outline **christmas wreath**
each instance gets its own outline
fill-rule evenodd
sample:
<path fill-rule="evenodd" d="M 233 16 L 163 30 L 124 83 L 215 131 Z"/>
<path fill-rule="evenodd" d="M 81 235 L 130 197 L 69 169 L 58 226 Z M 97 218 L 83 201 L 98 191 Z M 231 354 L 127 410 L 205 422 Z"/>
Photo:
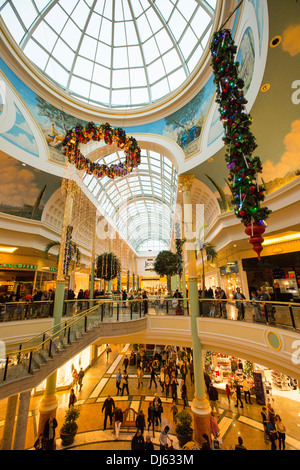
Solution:
<path fill-rule="evenodd" d="M 79 124 L 74 128 L 67 131 L 63 144 L 63 153 L 68 159 L 69 163 L 74 164 L 78 170 L 83 170 L 90 174 L 100 178 L 106 176 L 112 179 L 119 177 L 125 176 L 140 164 L 140 157 L 141 151 L 136 140 L 132 137 L 128 138 L 124 130 L 120 128 L 112 128 L 108 123 L 98 126 L 91 122 L 84 127 Z M 103 141 L 108 145 L 116 144 L 125 154 L 125 162 L 111 165 L 101 164 L 94 162 L 83 156 L 80 150 L 80 145 L 88 143 L 90 141 Z"/>

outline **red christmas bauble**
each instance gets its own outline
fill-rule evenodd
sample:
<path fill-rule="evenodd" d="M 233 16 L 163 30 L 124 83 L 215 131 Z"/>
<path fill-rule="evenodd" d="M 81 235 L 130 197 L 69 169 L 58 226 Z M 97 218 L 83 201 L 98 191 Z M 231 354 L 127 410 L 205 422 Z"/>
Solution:
<path fill-rule="evenodd" d="M 249 237 L 250 235 L 250 242 L 253 246 L 253 250 L 257 253 L 259 261 L 261 260 L 261 258 L 260 254 L 263 249 L 262 244 L 264 240 L 261 235 L 265 232 L 265 227 L 259 222 L 254 222 L 252 223 L 248 223 L 246 227 L 245 232 Z"/>

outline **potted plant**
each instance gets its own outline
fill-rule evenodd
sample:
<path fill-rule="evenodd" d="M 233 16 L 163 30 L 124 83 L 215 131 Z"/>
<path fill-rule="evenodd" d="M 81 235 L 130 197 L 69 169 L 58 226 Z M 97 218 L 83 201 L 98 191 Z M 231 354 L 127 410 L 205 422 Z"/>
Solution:
<path fill-rule="evenodd" d="M 192 417 L 191 416 L 186 410 L 182 410 L 177 416 L 177 420 L 178 422 L 175 430 L 177 438 L 178 438 L 179 445 L 182 449 L 182 447 L 193 439 L 193 430 L 191 426 L 192 421 Z"/>
<path fill-rule="evenodd" d="M 62 427 L 61 426 L 60 432 L 61 442 L 62 446 L 67 446 L 71 445 L 74 441 L 74 439 L 78 429 L 78 426 L 76 422 L 80 414 L 79 408 L 71 407 L 66 412 L 65 416 L 65 420 Z"/>

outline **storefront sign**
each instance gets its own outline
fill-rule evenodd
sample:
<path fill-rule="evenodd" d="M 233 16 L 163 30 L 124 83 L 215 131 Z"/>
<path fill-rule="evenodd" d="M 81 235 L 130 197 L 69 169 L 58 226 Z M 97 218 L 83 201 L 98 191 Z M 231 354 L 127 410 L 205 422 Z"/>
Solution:
<path fill-rule="evenodd" d="M 227 265 L 220 268 L 220 273 L 221 275 L 225 275 L 234 273 L 238 273 L 239 271 L 238 262 L 234 262 L 236 263 L 228 263 Z"/>
<path fill-rule="evenodd" d="M 35 270 L 37 269 L 37 265 L 23 264 L 16 264 L 4 263 L 0 263 L 0 269 L 10 269 L 21 270 L 26 269 L 31 270 Z"/>

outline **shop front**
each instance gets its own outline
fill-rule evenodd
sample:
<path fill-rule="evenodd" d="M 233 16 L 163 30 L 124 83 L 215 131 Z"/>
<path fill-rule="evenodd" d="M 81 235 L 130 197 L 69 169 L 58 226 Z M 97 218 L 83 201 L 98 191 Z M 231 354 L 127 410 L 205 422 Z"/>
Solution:
<path fill-rule="evenodd" d="M 237 261 L 233 262 L 228 262 L 224 267 L 223 265 L 220 269 L 221 287 L 225 292 L 228 298 L 233 298 L 235 292 L 237 287 L 241 288 L 241 282 L 239 270 L 239 266 Z"/>
<path fill-rule="evenodd" d="M 296 252 L 292 253 L 289 253 L 263 257 L 260 263 L 256 258 L 246 259 L 242 260 L 243 269 L 246 273 L 250 292 L 264 286 L 271 296 L 272 300 L 273 300 L 290 302 L 288 301 L 300 302 L 300 252 Z"/>

